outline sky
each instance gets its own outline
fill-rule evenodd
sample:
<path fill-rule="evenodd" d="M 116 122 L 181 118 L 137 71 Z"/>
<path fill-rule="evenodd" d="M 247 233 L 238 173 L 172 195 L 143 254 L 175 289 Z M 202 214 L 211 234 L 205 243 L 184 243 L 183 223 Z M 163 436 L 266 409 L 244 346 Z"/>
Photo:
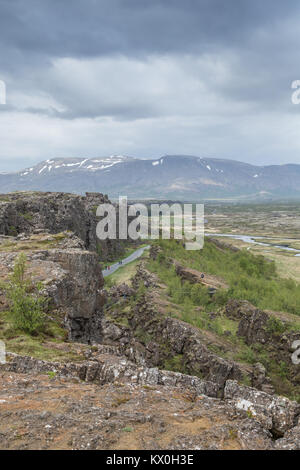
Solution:
<path fill-rule="evenodd" d="M 300 0 L 140 0 L 0 0 L 0 81 L 6 85 L 6 104 L 0 104 L 0 171 L 15 171 L 49 158 L 124 155 L 141 158 L 155 158 L 168 154 L 179 154 L 233 159 L 261 165 L 292 163 L 300 163 L 300 106 L 292 103 L 292 82 L 300 79 L 299 54 L 300 20 Z"/>

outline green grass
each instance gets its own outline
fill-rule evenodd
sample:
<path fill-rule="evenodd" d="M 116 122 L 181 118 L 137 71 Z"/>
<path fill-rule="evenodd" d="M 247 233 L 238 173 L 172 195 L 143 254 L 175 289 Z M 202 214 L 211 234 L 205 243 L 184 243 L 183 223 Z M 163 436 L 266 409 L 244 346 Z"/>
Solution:
<path fill-rule="evenodd" d="M 24 356 L 30 356 L 39 359 L 58 362 L 77 362 L 84 361 L 86 358 L 73 351 L 61 350 L 54 348 L 55 344 L 61 342 L 45 335 L 43 336 L 32 337 L 16 330 L 13 332 L 11 329 L 8 338 L 0 336 L 0 338 L 5 342 L 7 351 Z M 51 347 L 51 343 L 53 343 L 53 347 Z"/>
<path fill-rule="evenodd" d="M 266 345 L 255 344 L 248 347 L 243 338 L 237 335 L 239 320 L 232 320 L 225 315 L 224 308 L 229 298 L 245 299 L 262 308 L 273 310 L 284 310 L 298 314 L 297 309 L 293 307 L 300 301 L 299 286 L 292 281 L 281 279 L 276 271 L 275 265 L 260 256 L 255 256 L 247 251 L 236 252 L 226 249 L 219 249 L 212 243 L 206 243 L 204 249 L 198 252 L 187 252 L 181 243 L 171 240 L 158 242 L 162 249 L 156 260 L 147 259 L 147 268 L 159 277 L 167 289 L 159 289 L 156 293 L 162 297 L 162 304 L 165 315 L 182 320 L 201 330 L 204 342 L 210 351 L 225 359 L 237 361 L 245 366 L 245 370 L 259 361 L 264 365 L 277 393 L 300 400 L 299 387 L 293 384 L 290 365 L 276 359 L 276 354 Z M 205 286 L 184 282 L 176 273 L 172 262 L 174 258 L 187 267 L 223 278 L 229 286 L 228 290 L 220 290 L 211 299 Z M 283 321 L 276 317 L 271 317 L 267 327 L 271 335 L 279 335 L 284 332 L 299 330 L 300 321 L 286 314 L 282 316 Z M 189 370 L 183 360 L 182 354 L 174 355 L 166 344 L 159 347 L 167 347 L 160 367 L 169 370 L 197 375 L 197 372 Z M 145 345 L 154 340 L 143 328 L 137 328 L 134 333 L 136 338 Z M 143 298 L 147 291 L 142 282 L 133 302 Z M 130 305 L 126 305 L 127 311 L 117 317 L 130 317 Z M 252 385 L 250 380 L 245 372 L 242 383 Z M 284 301 L 287 308 L 282 308 Z M 209 314 L 213 311 L 217 316 Z"/>
<path fill-rule="evenodd" d="M 275 263 L 267 260 L 262 256 L 256 256 L 245 250 L 240 251 L 236 253 L 226 249 L 220 250 L 212 243 L 206 241 L 203 250 L 195 251 L 187 251 L 181 244 L 174 240 L 161 240 L 159 243 L 163 251 L 155 261 L 149 260 L 149 269 L 157 273 L 162 280 L 168 287 L 168 293 L 175 303 L 182 304 L 201 305 L 208 308 L 217 308 L 226 304 L 229 298 L 234 298 L 240 300 L 247 300 L 259 308 L 286 312 L 299 315 L 300 295 L 300 286 L 293 280 L 280 278 L 276 270 Z M 206 288 L 186 282 L 182 283 L 180 278 L 176 275 L 174 267 L 168 263 L 168 258 L 174 258 L 183 265 L 213 275 L 223 278 L 229 286 L 229 290 L 219 290 L 212 300 L 209 296 Z"/>
<path fill-rule="evenodd" d="M 50 235 L 48 239 L 43 239 L 43 236 L 32 235 L 30 239 L 22 241 L 6 241 L 1 245 L 1 249 L 0 251 L 5 252 L 21 252 L 30 250 L 50 249 L 60 245 L 58 243 L 66 238 L 66 233 L 62 232 L 62 233 Z"/>
<path fill-rule="evenodd" d="M 123 432 L 133 432 L 133 428 L 129 426 L 127 426 L 123 428 L 122 431 Z"/>
<path fill-rule="evenodd" d="M 37 334 L 33 336 L 15 328 L 12 323 L 10 317 L 9 312 L 3 310 L 0 314 L 0 339 L 4 341 L 7 351 L 18 354 L 37 358 L 50 361 L 67 362 L 72 361 L 76 362 L 85 360 L 85 357 L 72 350 L 72 347 L 65 343 L 67 335 L 66 331 L 60 324 L 60 318 L 55 321 L 49 321 L 44 332 Z M 65 344 L 66 348 L 57 348 L 56 345 L 62 345 Z"/>
<path fill-rule="evenodd" d="M 136 260 L 135 260 L 128 264 L 121 267 L 116 271 L 112 274 L 104 278 L 105 286 L 109 288 L 113 286 L 114 285 L 119 285 L 123 283 L 128 283 L 135 274 L 136 272 L 137 266 L 141 260 L 140 258 Z"/>
<path fill-rule="evenodd" d="M 179 372 L 183 374 L 188 374 L 189 372 L 186 367 L 184 363 L 184 358 L 182 354 L 178 354 L 166 359 L 163 365 L 163 369 L 170 371 L 177 372 Z"/>

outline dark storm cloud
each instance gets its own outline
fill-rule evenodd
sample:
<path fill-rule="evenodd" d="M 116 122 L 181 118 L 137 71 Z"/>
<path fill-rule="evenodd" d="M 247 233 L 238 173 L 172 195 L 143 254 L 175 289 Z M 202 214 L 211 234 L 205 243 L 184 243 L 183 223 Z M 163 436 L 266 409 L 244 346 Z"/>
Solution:
<path fill-rule="evenodd" d="M 119 53 L 130 55 L 156 53 L 202 52 L 221 45 L 237 47 L 243 43 L 261 27 L 272 27 L 273 22 L 278 22 L 298 10 L 299 2 L 295 0 L 284 2 L 277 0 L 252 1 L 248 0 L 82 0 L 71 1 L 50 0 L 1 0 L 0 33 L 2 46 L 28 54 L 59 56 L 96 56 L 104 54 Z"/>
<path fill-rule="evenodd" d="M 300 2 L 296 0 L 147 0 L 0 0 L 0 78 L 7 83 L 7 107 L 0 110 L 0 159 L 11 158 L 17 160 L 22 154 L 39 160 L 59 153 L 70 156 L 88 152 L 93 155 L 111 153 L 125 153 L 140 156 L 165 153 L 193 153 L 242 159 L 258 163 L 298 160 L 300 146 L 293 139 L 300 127 L 300 107 L 291 105 L 290 82 L 300 78 L 298 51 L 300 24 Z"/>

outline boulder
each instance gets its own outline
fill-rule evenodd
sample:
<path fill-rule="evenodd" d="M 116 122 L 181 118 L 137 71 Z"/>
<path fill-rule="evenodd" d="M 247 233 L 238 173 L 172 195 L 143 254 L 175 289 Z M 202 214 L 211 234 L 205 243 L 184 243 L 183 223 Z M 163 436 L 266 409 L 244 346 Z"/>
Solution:
<path fill-rule="evenodd" d="M 277 440 L 275 444 L 275 449 L 278 450 L 300 450 L 300 425 L 299 425 L 295 427 L 286 432 L 283 438 Z"/>
<path fill-rule="evenodd" d="M 283 436 L 288 430 L 293 428 L 297 424 L 300 413 L 300 406 L 299 404 L 284 397 L 270 395 L 266 393 L 250 387 L 239 385 L 237 381 L 227 380 L 224 391 L 224 400 L 230 400 L 237 410 L 246 412 L 251 417 L 259 422 L 276 437 Z"/>

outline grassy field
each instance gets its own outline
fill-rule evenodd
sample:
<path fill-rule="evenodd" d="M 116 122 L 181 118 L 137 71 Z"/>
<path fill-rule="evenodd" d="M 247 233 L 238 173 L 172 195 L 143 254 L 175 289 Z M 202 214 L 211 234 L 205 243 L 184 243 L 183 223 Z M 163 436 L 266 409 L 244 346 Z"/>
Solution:
<path fill-rule="evenodd" d="M 149 268 L 158 273 L 169 289 L 170 294 L 176 303 L 190 303 L 197 305 L 216 307 L 224 305 L 231 298 L 249 301 L 260 308 L 287 312 L 292 314 L 299 315 L 300 295 L 300 286 L 292 279 L 281 278 L 279 274 L 274 261 L 266 259 L 262 256 L 256 256 L 245 249 L 235 253 L 229 250 L 220 250 L 213 243 L 206 241 L 203 251 L 186 251 L 182 244 L 174 240 L 169 241 L 160 241 L 159 244 L 163 251 L 158 260 L 149 262 Z M 167 258 L 174 258 L 184 266 L 222 278 L 229 286 L 228 290 L 220 289 L 214 297 L 213 305 L 206 288 L 186 283 L 182 284 L 175 272 L 175 268 L 168 266 Z"/>
<path fill-rule="evenodd" d="M 274 237 L 273 236 L 294 238 L 299 240 L 300 232 L 300 203 L 279 203 L 271 204 L 217 204 L 219 205 L 209 204 L 205 204 L 205 217 L 207 221 L 205 228 L 207 232 L 216 233 L 232 233 L 250 235 L 260 235 Z"/>
<path fill-rule="evenodd" d="M 254 255 L 260 255 L 275 262 L 277 272 L 280 277 L 294 280 L 300 284 L 300 257 L 296 257 L 295 253 L 283 250 L 283 249 L 273 246 L 268 247 L 252 244 L 245 243 L 244 241 L 224 237 L 218 237 L 218 240 L 222 241 L 237 248 L 246 250 Z M 288 243 L 288 241 L 281 238 L 279 242 L 288 245 L 294 248 L 300 247 L 300 241 Z M 269 239 L 265 241 L 268 243 Z"/>

